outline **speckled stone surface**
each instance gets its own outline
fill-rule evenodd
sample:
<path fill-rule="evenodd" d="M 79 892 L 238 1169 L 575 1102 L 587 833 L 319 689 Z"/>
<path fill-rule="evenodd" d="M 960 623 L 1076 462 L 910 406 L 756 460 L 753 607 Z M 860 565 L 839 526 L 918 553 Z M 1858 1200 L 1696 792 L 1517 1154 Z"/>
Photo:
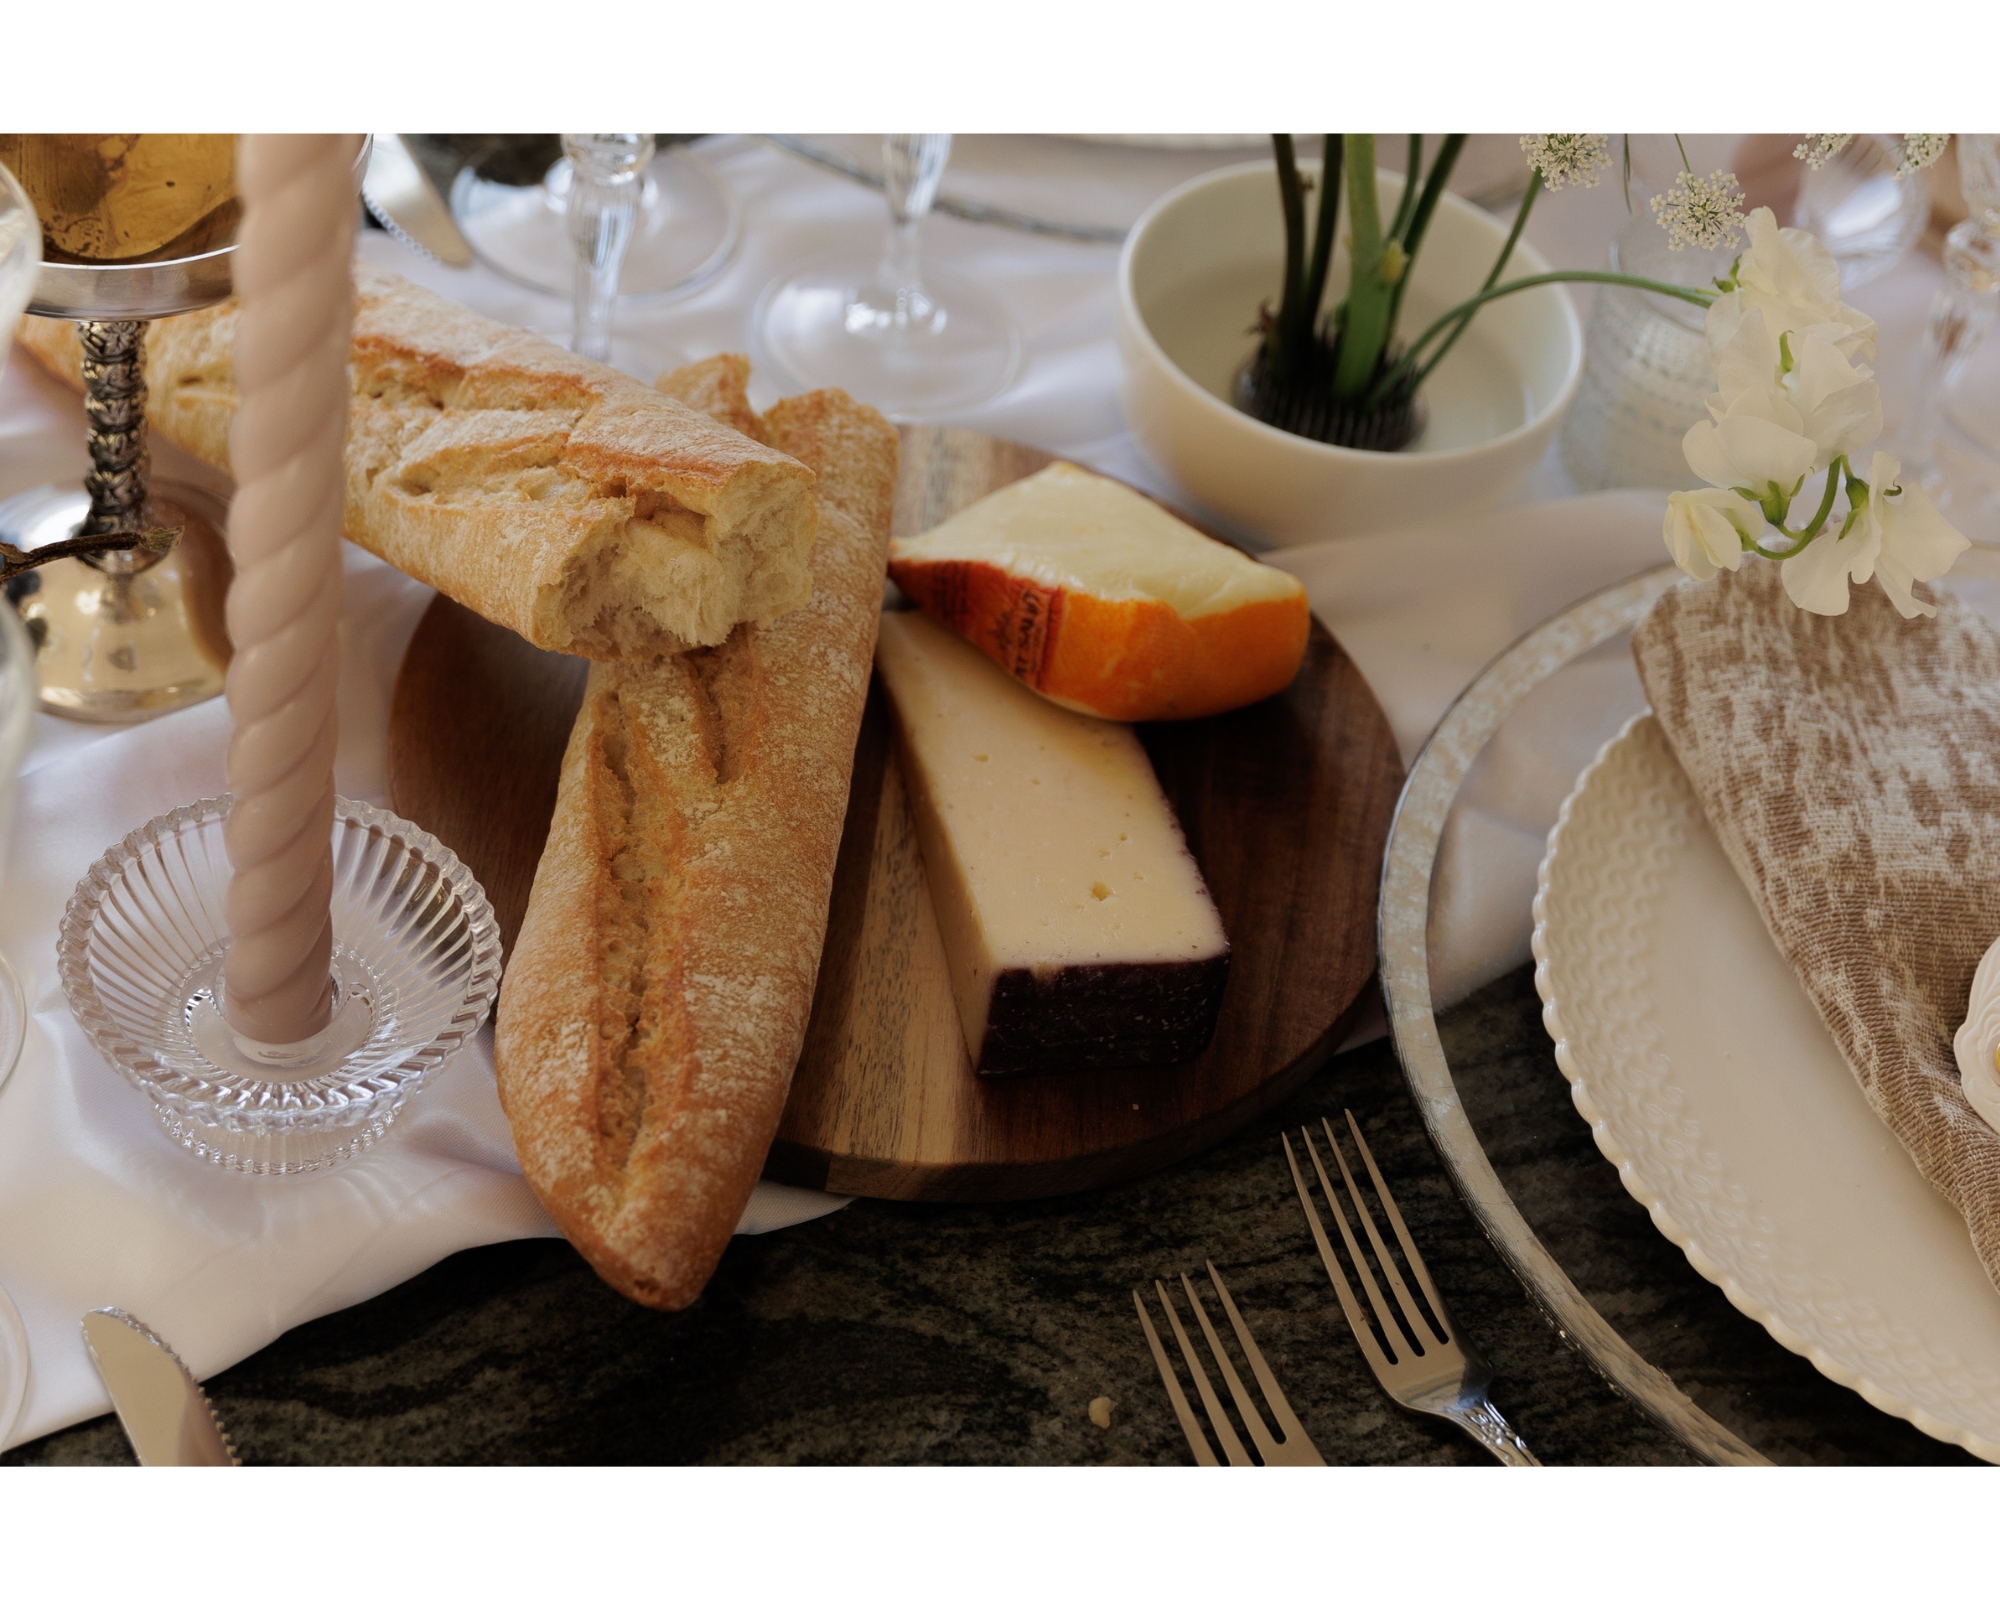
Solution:
<path fill-rule="evenodd" d="M 1387 1042 L 1339 1057 L 1283 1109 L 1196 1160 L 1107 1191 L 1037 1203 L 959 1207 L 862 1202 L 815 1224 L 733 1243 L 714 1281 L 688 1312 L 662 1316 L 623 1302 L 559 1242 L 522 1242 L 463 1253 L 375 1300 L 292 1331 L 208 1386 L 244 1460 L 253 1463 L 900 1463 L 1185 1464 L 1190 1458 L 1151 1363 L 1130 1294 L 1150 1279 L 1216 1262 L 1308 1432 L 1331 1463 L 1486 1463 L 1486 1455 L 1447 1424 L 1398 1410 L 1372 1382 L 1313 1251 L 1278 1145 L 1278 1129 L 1352 1107 L 1455 1314 L 1498 1369 L 1493 1397 L 1546 1463 L 1677 1463 L 1688 1457 L 1555 1335 L 1463 1210 L 1433 1154 Z M 1692 1396 L 1774 1459 L 1791 1462 L 1968 1463 L 1972 1458 L 1878 1412 L 1785 1351 L 1696 1274 L 1621 1188 L 1567 1099 L 1525 970 L 1500 981 L 1443 1019 L 1443 1034 L 1471 1116 L 1523 1211 L 1602 1313 Z M 11 1451 L 4 1463 L 131 1462 L 118 1424 L 105 1417 Z M 1098 1395 L 1114 1401 L 1109 1430 L 1088 1420 Z"/>

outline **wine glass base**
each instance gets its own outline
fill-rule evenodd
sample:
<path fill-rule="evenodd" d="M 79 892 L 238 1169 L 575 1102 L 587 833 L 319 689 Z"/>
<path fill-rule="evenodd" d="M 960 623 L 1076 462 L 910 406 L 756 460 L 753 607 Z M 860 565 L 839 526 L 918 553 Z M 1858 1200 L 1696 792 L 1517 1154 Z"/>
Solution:
<path fill-rule="evenodd" d="M 0 955 L 0 1092 L 4 1090 L 18 1061 L 24 1043 L 27 1017 L 25 998 L 16 976 L 4 955 Z M 4 1428 L 0 1428 L 0 1439 L 4 1439 Z"/>
<path fill-rule="evenodd" d="M 190 485 L 160 483 L 147 508 L 156 522 L 180 528 L 181 541 L 170 555 L 134 574 L 107 573 L 79 559 L 57 561 L 22 575 L 9 584 L 19 613 L 36 646 L 41 708 L 64 718 L 95 723 L 138 723 L 221 694 L 231 652 L 223 614 L 232 569 L 221 532 L 227 509 L 219 499 Z M 0 504 L 0 538 L 28 550 L 76 535 L 90 509 L 83 491 L 44 486 Z"/>
<path fill-rule="evenodd" d="M 732 255 L 739 233 L 739 211 L 727 187 L 698 160 L 671 148 L 656 155 L 648 167 L 634 228 L 619 274 L 620 299 L 659 297 L 689 291 L 712 277 Z M 525 287 L 569 298 L 578 257 L 568 234 L 566 207 L 570 168 L 566 159 L 555 164 L 542 184 L 525 187 L 498 183 L 467 167 L 454 180 L 450 201 L 453 216 L 478 260 L 500 275 Z"/>
<path fill-rule="evenodd" d="M 925 316 L 901 321 L 887 314 L 885 291 L 872 287 L 876 263 L 836 257 L 817 262 L 766 290 L 755 317 L 763 353 L 793 387 L 838 387 L 899 420 L 914 420 L 966 409 L 1000 394 L 1017 375 L 1021 356 L 1020 335 L 1006 309 L 988 291 L 947 271 L 927 269 L 924 275 Z"/>
<path fill-rule="evenodd" d="M 404 1106 L 485 1020 L 499 984 L 498 925 L 482 890 L 462 863 L 436 839 L 390 812 L 338 799 L 333 834 L 333 973 L 337 990 L 334 1016 L 305 1059 L 277 1065 L 243 1052 L 216 1001 L 230 937 L 222 909 L 231 874 L 222 839 L 231 799 L 224 795 L 157 817 L 107 852 L 79 885 L 65 912 L 57 946 L 65 996 L 82 1029 L 107 1062 L 145 1094 L 168 1137 L 199 1159 L 233 1170 L 269 1177 L 311 1172 L 349 1160 L 381 1138 Z"/>

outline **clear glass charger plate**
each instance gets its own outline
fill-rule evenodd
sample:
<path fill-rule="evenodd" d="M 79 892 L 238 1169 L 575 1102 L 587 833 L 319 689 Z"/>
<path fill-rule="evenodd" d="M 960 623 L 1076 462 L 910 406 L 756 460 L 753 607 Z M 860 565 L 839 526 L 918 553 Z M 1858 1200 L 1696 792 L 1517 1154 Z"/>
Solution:
<path fill-rule="evenodd" d="M 1379 936 L 1382 976 L 1398 1058 L 1440 1157 L 1475 1220 L 1567 1342 L 1672 1439 L 1701 1460 L 1743 1464 L 1766 1461 L 1765 1450 L 1796 1459 L 1948 1459 L 1915 1433 L 1845 1396 L 1761 1334 L 1631 1202 L 1575 1112 L 1534 1010 L 1524 971 L 1507 981 L 1522 991 L 1513 1041 L 1489 1041 L 1476 1033 L 1501 1012 L 1457 1014 L 1434 1005 L 1431 967 L 1442 958 L 1431 918 L 1469 862 L 1461 810 L 1484 783 L 1520 780 L 1523 727 L 1554 726 L 1566 742 L 1546 821 L 1592 752 L 1645 705 L 1629 656 L 1629 632 L 1679 573 L 1660 567 L 1583 600 L 1528 633 L 1494 660 L 1456 701 L 1413 763 L 1385 857 Z M 2000 621 L 2000 551 L 1976 548 L 1963 557 L 1947 586 L 1982 614 Z M 1809 1453 L 1819 1414 L 1839 1409 L 1844 1436 L 1821 1456 Z M 1573 1201 L 1570 1191 L 1607 1188 L 1612 1199 Z M 1827 1041 L 1839 1086 L 1853 1081 Z M 1614 1268 L 1603 1264 L 1619 1251 L 1633 1258 Z M 1884 1128 L 1879 1140 L 1908 1165 Z M 1520 895 L 1524 936 L 1529 893 Z"/>
<path fill-rule="evenodd" d="M 0 1449 L 4 1449 L 9 1442 L 25 1399 L 29 1368 L 29 1350 L 26 1335 L 17 1310 L 4 1287 L 0 1285 Z"/>

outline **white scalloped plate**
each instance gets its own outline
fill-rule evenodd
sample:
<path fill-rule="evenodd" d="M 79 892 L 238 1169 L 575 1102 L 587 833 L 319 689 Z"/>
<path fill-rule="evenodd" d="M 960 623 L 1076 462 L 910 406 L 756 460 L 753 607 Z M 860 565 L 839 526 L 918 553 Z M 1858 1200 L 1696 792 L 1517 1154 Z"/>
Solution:
<path fill-rule="evenodd" d="M 1878 1407 L 1989 1461 L 2000 1462 L 2000 1296 L 1986 1278 L 1958 1213 L 1928 1185 L 1873 1112 L 1709 830 L 1652 716 L 1641 715 L 1605 746 L 1564 804 L 1540 869 L 1533 947 L 1545 1021 L 1576 1106 L 1629 1191 L 1698 1270 L 1783 1344 Z"/>

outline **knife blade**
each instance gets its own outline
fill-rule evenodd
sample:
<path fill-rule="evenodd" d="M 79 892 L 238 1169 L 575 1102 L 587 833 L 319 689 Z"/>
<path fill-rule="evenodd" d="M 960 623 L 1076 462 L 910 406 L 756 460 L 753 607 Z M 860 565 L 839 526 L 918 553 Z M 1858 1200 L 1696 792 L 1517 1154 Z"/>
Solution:
<path fill-rule="evenodd" d="M 239 1461 L 204 1392 L 172 1349 L 143 1322 L 114 1306 L 86 1313 L 82 1320 L 82 1336 L 142 1466 L 236 1466 Z"/>
<path fill-rule="evenodd" d="M 398 134 L 376 134 L 362 184 L 363 199 L 371 214 L 400 242 L 447 265 L 464 268 L 472 264 L 472 253 L 440 194 Z"/>

